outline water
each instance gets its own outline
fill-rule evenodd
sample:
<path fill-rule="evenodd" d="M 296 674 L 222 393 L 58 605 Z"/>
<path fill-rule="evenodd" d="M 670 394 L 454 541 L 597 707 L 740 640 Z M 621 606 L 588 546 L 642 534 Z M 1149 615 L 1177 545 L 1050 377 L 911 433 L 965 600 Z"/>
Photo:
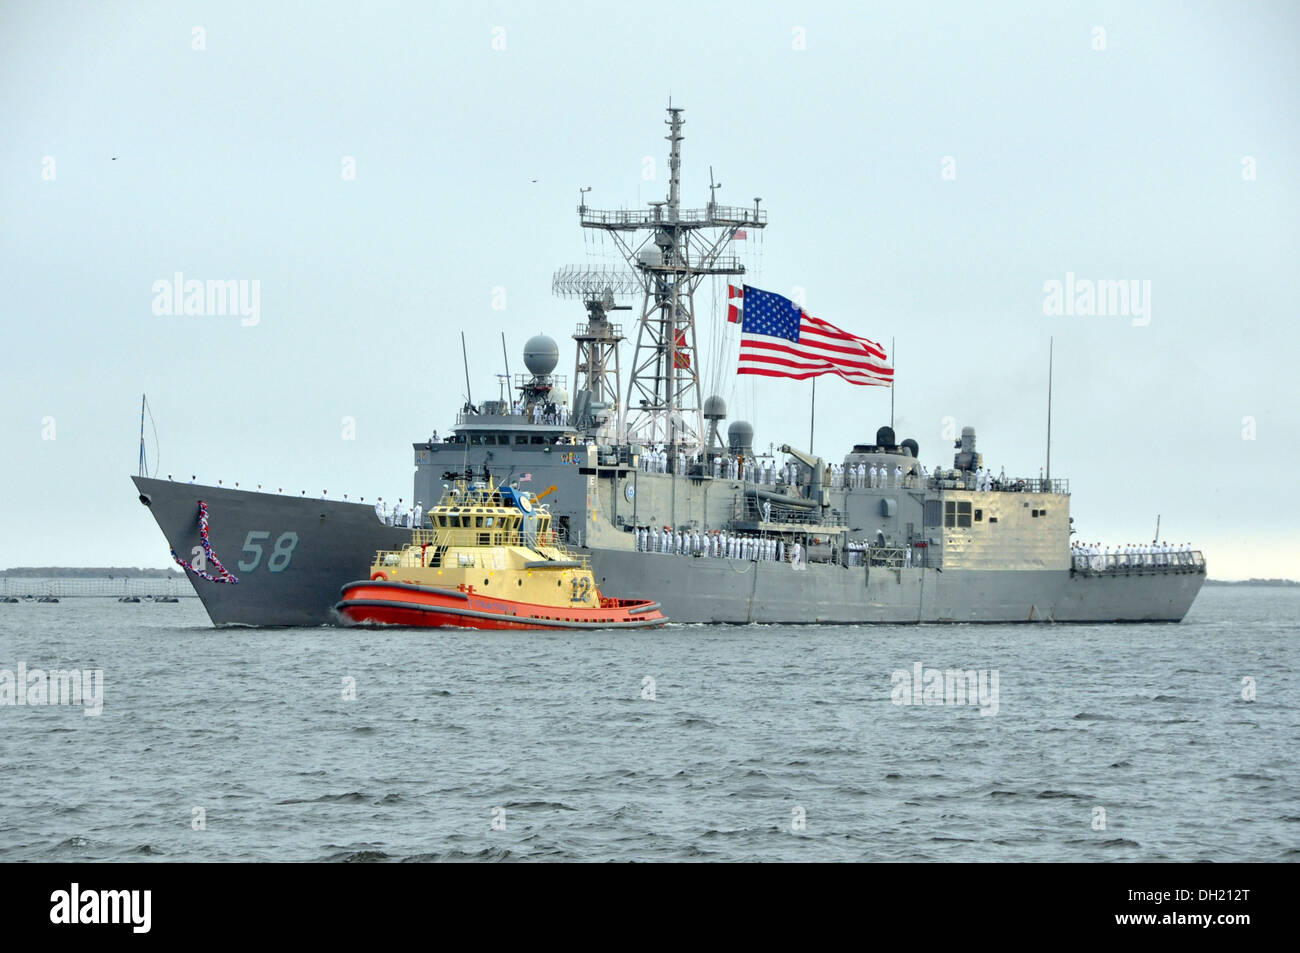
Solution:
<path fill-rule="evenodd" d="M 0 707 L 0 860 L 114 860 L 875 860 L 1294 861 L 1300 857 L 1298 654 L 1300 591 L 1206 587 L 1181 626 L 672 627 L 655 632 L 583 633 L 211 629 L 196 599 L 161 606 L 79 598 L 54 605 L 0 605 L 0 667 L 104 669 L 104 708 L 97 718 L 70 707 Z M 984 717 L 976 707 L 900 706 L 891 702 L 891 672 L 925 665 L 999 670 L 998 713 Z M 1257 700 L 1241 699 L 1245 676 L 1256 679 Z M 343 699 L 345 676 L 356 681 L 356 700 Z M 207 829 L 193 830 L 194 808 L 203 808 Z M 1105 809 L 1105 829 L 1093 830 L 1097 807 Z M 792 830 L 802 808 L 807 830 Z"/>

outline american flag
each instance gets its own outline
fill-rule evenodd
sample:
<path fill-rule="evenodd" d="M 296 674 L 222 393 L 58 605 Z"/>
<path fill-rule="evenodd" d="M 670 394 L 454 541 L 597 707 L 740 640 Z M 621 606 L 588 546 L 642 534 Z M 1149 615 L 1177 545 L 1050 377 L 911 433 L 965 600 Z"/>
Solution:
<path fill-rule="evenodd" d="M 862 385 L 891 386 L 894 372 L 881 345 L 844 331 L 826 321 L 810 316 L 788 298 L 745 285 L 740 295 L 744 303 L 738 373 L 804 379 L 833 372 L 851 383 Z"/>

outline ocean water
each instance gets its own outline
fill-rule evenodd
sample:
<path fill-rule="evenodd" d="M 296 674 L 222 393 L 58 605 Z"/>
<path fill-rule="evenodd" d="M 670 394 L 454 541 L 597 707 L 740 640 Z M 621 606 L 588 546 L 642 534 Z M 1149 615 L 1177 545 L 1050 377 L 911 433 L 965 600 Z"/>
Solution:
<path fill-rule="evenodd" d="M 838 627 L 672 626 L 655 632 L 485 633 L 446 630 L 212 629 L 196 599 L 165 606 L 90 598 L 0 606 L 0 668 L 103 670 L 102 714 L 67 706 L 0 706 L 0 861 L 513 860 L 1295 861 L 1300 855 L 1300 672 L 1297 665 L 1300 591 L 1209 587 L 1179 625 Z M 971 704 L 901 704 L 893 673 L 911 674 L 916 666 L 998 672 L 996 715 Z"/>

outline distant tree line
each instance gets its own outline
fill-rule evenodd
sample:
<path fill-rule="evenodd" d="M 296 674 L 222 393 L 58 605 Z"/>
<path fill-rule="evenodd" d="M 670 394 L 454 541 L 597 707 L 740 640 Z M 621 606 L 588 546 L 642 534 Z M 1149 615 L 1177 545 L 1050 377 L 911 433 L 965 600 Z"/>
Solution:
<path fill-rule="evenodd" d="M 178 569 L 154 569 L 135 567 L 15 567 L 0 571 L 0 575 L 15 578 L 83 578 L 91 579 L 108 578 L 120 579 L 125 578 L 162 579 L 184 578 L 184 572 Z"/>

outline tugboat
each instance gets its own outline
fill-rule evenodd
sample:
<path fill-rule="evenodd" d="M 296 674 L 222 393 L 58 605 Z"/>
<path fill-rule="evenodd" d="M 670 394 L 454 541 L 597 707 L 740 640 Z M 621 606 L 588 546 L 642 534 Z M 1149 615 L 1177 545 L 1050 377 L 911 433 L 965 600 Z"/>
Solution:
<path fill-rule="evenodd" d="M 587 557 L 579 557 L 563 547 L 552 527 L 550 510 L 539 501 L 551 491 L 535 496 L 514 486 L 497 485 L 490 479 L 473 483 L 468 474 L 447 487 L 439 504 L 429 514 L 430 528 L 412 529 L 412 540 L 401 549 L 378 551 L 368 579 L 345 584 L 334 610 L 345 624 L 494 629 L 610 629 L 654 627 L 667 621 L 656 601 L 606 597 L 597 588 Z"/>

